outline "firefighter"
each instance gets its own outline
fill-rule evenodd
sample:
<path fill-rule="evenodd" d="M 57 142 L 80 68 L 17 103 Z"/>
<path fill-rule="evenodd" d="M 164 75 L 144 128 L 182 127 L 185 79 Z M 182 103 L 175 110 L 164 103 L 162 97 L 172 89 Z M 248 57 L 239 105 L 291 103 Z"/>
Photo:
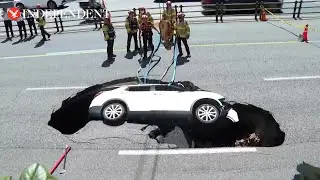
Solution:
<path fill-rule="evenodd" d="M 32 37 L 33 35 L 33 30 L 31 29 L 34 29 L 35 35 L 38 35 L 37 30 L 35 23 L 35 22 L 32 12 L 26 11 L 27 13 L 26 12 L 27 16 L 27 19 L 26 17 L 28 24 L 31 35 Z"/>
<path fill-rule="evenodd" d="M 49 40 L 51 36 L 45 29 L 46 21 L 42 11 L 39 11 L 39 16 L 36 20 L 38 23 L 39 28 L 41 32 L 42 38 L 43 36 L 42 40 L 45 41 L 47 40 L 46 37 L 47 36 Z M 37 5 L 37 9 L 40 9 L 40 5 Z"/>
<path fill-rule="evenodd" d="M 132 38 L 133 36 L 135 47 L 135 51 L 137 51 L 139 50 L 138 45 L 137 33 L 139 28 L 138 21 L 136 17 L 135 12 L 132 10 L 130 10 L 128 14 L 130 15 L 126 18 L 125 27 L 126 27 L 128 36 L 127 37 L 127 52 L 130 52 L 130 47 Z"/>
<path fill-rule="evenodd" d="M 171 1 L 167 1 L 166 4 L 167 7 L 166 8 L 163 12 L 162 15 L 162 19 L 165 20 L 169 20 L 172 24 L 173 26 L 173 28 L 176 21 L 176 12 L 174 8 L 173 9 Z"/>
<path fill-rule="evenodd" d="M 174 29 L 176 21 L 176 12 L 174 8 L 173 9 L 171 1 L 167 1 L 166 4 L 166 8 L 163 12 L 162 17 L 163 20 L 166 20 L 170 22 L 171 28 L 172 29 Z M 173 45 L 173 34 L 171 38 L 170 37 L 170 41 Z"/>
<path fill-rule="evenodd" d="M 23 37 L 26 38 L 27 38 L 26 26 L 24 20 L 24 19 L 21 15 L 17 20 L 18 30 L 19 28 L 19 34 L 22 41 Z M 24 9 L 20 9 L 21 13 L 23 10 Z M 24 32 L 24 36 L 22 32 L 22 30 Z"/>
<path fill-rule="evenodd" d="M 140 7 L 139 9 L 139 13 L 138 20 L 139 26 L 142 22 L 142 17 L 143 15 L 147 15 L 147 17 L 148 21 L 152 23 L 153 25 L 154 21 L 153 18 L 150 13 L 149 11 L 148 13 L 144 7 Z"/>
<path fill-rule="evenodd" d="M 187 41 L 188 38 L 189 40 L 190 32 L 190 28 L 188 22 L 184 20 L 185 15 L 181 12 L 179 13 L 178 14 L 178 21 L 175 28 L 176 29 L 177 43 L 178 43 L 179 55 L 177 56 L 181 57 L 183 55 L 182 51 L 181 42 L 182 41 L 185 47 L 187 53 L 187 57 L 191 57 L 190 50 Z"/>
<path fill-rule="evenodd" d="M 106 16 L 104 19 L 104 24 L 102 28 L 102 29 L 104 36 L 104 40 L 107 41 L 107 53 L 108 59 L 112 59 L 117 56 L 113 53 L 114 41 L 115 37 L 116 39 L 116 34 L 113 26 L 111 22 L 110 16 L 107 13 Z"/>
<path fill-rule="evenodd" d="M 13 38 L 14 36 L 13 30 L 12 27 L 12 22 L 8 17 L 7 8 L 3 8 L 2 16 L 4 20 L 5 29 L 6 31 L 7 39 L 9 39 Z M 10 38 L 9 34 L 9 30 L 10 30 L 11 36 L 11 38 Z"/>
<path fill-rule="evenodd" d="M 142 35 L 143 41 L 143 49 L 144 55 L 143 59 L 146 60 L 147 58 L 148 44 L 151 48 L 152 52 L 154 51 L 153 39 L 152 39 L 153 34 L 152 29 L 155 29 L 159 34 L 159 32 L 154 26 L 152 22 L 148 21 L 148 16 L 146 15 L 142 15 L 141 19 L 142 21 L 139 27 L 139 39 Z"/>

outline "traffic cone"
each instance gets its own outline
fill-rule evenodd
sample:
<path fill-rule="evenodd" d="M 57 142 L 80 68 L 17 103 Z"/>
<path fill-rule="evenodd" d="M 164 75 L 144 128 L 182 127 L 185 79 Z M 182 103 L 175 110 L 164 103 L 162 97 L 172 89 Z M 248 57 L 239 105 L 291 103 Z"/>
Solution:
<path fill-rule="evenodd" d="M 262 9 L 262 11 L 260 17 L 260 21 L 268 21 L 268 20 L 265 9 Z"/>

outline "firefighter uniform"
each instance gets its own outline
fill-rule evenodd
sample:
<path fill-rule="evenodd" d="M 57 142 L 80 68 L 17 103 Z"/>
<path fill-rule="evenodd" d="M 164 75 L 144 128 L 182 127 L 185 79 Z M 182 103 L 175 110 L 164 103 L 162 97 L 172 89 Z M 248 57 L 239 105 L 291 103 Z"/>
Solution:
<path fill-rule="evenodd" d="M 140 30 L 140 37 L 142 34 L 143 42 L 143 47 L 144 57 L 142 58 L 146 59 L 147 58 L 148 46 L 148 44 L 152 51 L 154 50 L 153 39 L 153 34 L 152 29 L 154 28 L 153 24 L 149 21 L 148 22 L 148 17 L 145 15 L 143 15 L 142 18 L 142 23 L 141 23 L 139 28 Z M 143 21 L 144 20 L 146 21 Z"/>
<path fill-rule="evenodd" d="M 142 16 L 145 15 L 147 16 L 148 20 L 148 22 L 152 22 L 150 23 L 154 24 L 154 20 L 150 13 L 146 11 L 144 7 L 140 7 L 139 10 L 138 20 L 139 26 L 142 22 Z"/>
<path fill-rule="evenodd" d="M 162 19 L 164 20 L 168 20 L 172 22 L 174 24 L 176 21 L 176 12 L 174 8 L 173 9 L 170 1 L 167 1 L 167 8 L 163 11 L 162 15 Z"/>
<path fill-rule="evenodd" d="M 178 22 L 177 22 L 175 27 L 176 31 L 177 40 L 179 52 L 179 55 L 177 56 L 181 57 L 183 55 L 182 51 L 181 42 L 182 41 L 185 47 L 187 53 L 187 57 L 191 57 L 190 52 L 189 45 L 188 47 L 187 39 L 189 39 L 190 33 L 190 28 L 188 22 L 184 20 L 184 15 L 183 13 L 179 13 L 178 16 Z"/>
<path fill-rule="evenodd" d="M 116 37 L 115 31 L 113 26 L 108 17 L 107 17 L 104 22 L 102 29 L 104 36 L 104 40 L 107 41 L 107 51 L 108 59 L 111 59 L 115 57 L 116 56 L 113 52 L 114 44 L 114 40 Z"/>
<path fill-rule="evenodd" d="M 130 11 L 129 14 L 129 15 L 126 19 L 125 25 L 127 32 L 128 36 L 127 37 L 127 52 L 130 52 L 130 49 L 132 37 L 133 37 L 135 46 L 135 50 L 136 52 L 139 48 L 138 47 L 138 43 L 137 34 L 139 27 L 137 17 L 136 19 L 134 11 Z"/>
<path fill-rule="evenodd" d="M 27 19 L 26 17 L 28 24 L 31 35 L 32 37 L 33 35 L 33 30 L 32 30 L 33 28 L 36 36 L 38 34 L 37 31 L 34 18 L 32 15 L 34 14 L 31 14 L 28 10 L 27 13 Z"/>
<path fill-rule="evenodd" d="M 2 16 L 4 20 L 4 22 L 6 33 L 8 39 L 10 39 L 9 32 L 10 29 L 11 36 L 13 39 L 14 35 L 12 27 L 12 21 L 8 18 L 7 9 L 5 8 L 3 8 Z"/>

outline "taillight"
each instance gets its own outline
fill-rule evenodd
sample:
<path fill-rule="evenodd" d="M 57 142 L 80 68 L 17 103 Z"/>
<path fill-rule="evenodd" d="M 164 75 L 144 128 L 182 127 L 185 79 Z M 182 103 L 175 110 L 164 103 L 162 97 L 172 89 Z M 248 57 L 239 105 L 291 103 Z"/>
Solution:
<path fill-rule="evenodd" d="M 212 4 L 212 0 L 202 0 L 202 4 Z"/>
<path fill-rule="evenodd" d="M 94 97 L 94 98 L 98 96 L 104 92 L 98 92 Z"/>

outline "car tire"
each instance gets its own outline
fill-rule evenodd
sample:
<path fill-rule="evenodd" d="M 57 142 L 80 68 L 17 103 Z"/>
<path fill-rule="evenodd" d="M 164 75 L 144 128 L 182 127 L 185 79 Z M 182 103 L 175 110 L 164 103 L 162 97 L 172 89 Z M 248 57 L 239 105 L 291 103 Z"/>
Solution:
<path fill-rule="evenodd" d="M 123 102 L 113 101 L 115 102 L 106 103 L 108 104 L 104 105 L 101 111 L 101 117 L 102 117 L 105 124 L 113 126 L 118 126 L 124 124 L 124 123 L 126 120 L 127 111 L 126 107 Z M 113 110 L 115 114 L 111 115 Z"/>
<path fill-rule="evenodd" d="M 47 5 L 48 9 L 57 9 L 58 7 L 56 3 L 54 1 L 50 0 L 47 2 Z"/>
<path fill-rule="evenodd" d="M 221 112 L 219 104 L 213 101 L 204 101 L 206 102 L 201 102 L 196 104 L 196 105 L 193 109 L 193 119 L 197 122 L 195 123 L 206 124 L 210 124 L 216 122 L 219 117 Z"/>
<path fill-rule="evenodd" d="M 24 9 L 25 7 L 22 3 L 18 3 L 17 2 L 16 7 L 20 9 Z"/>

